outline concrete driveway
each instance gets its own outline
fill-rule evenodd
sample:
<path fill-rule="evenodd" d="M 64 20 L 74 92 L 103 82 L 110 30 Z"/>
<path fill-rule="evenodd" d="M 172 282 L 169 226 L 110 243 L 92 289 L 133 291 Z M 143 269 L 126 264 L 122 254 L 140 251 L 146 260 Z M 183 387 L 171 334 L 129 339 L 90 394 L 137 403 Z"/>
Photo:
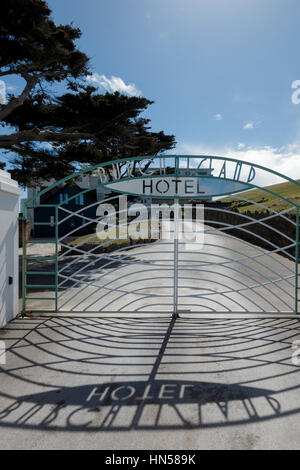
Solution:
<path fill-rule="evenodd" d="M 300 370 L 297 361 L 297 350 L 292 349 L 293 342 L 300 340 L 299 321 L 291 318 L 240 318 L 226 319 L 221 316 L 214 319 L 182 318 L 173 321 L 166 317 L 152 318 L 83 318 L 36 317 L 15 320 L 0 332 L 0 339 L 7 345 L 6 365 L 2 365 L 0 377 L 0 449 L 238 449 L 300 449 Z M 296 361 L 293 365 L 291 356 L 294 352 Z"/>
<path fill-rule="evenodd" d="M 203 250 L 192 250 L 180 244 L 178 259 L 178 286 L 180 318 L 172 321 L 174 253 L 173 242 L 160 241 L 99 257 L 81 256 L 60 256 L 60 281 L 67 280 L 60 288 L 60 313 L 56 316 L 32 316 L 15 320 L 0 332 L 0 338 L 7 346 L 6 363 L 0 370 L 0 449 L 159 449 L 300 449 L 300 375 L 297 344 L 300 340 L 299 321 L 284 314 L 276 318 L 269 313 L 293 310 L 294 294 L 294 264 L 288 259 L 208 228 Z M 32 308 L 47 309 L 47 301 L 31 301 Z M 241 312 L 264 312 L 262 317 L 246 317 Z M 51 264 L 35 265 L 35 270 L 51 271 Z M 45 289 L 38 296 L 50 296 Z M 115 312 L 104 316 L 105 309 Z"/>

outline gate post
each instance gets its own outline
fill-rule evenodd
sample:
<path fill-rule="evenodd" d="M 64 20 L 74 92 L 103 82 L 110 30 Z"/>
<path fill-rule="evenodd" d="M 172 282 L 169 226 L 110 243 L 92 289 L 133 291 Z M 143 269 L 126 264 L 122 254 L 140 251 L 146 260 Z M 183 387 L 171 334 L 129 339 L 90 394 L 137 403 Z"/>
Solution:
<path fill-rule="evenodd" d="M 173 297 L 173 318 L 177 318 L 179 317 L 178 310 L 178 220 L 179 210 L 178 199 L 175 199 L 174 202 L 174 242 L 173 240 L 174 246 L 174 261 L 173 284 L 173 290 L 174 288 Z"/>
<path fill-rule="evenodd" d="M 0 328 L 7 324 L 11 320 L 16 317 L 19 311 L 18 306 L 19 265 L 18 254 L 19 241 L 18 230 L 18 220 L 19 198 L 22 192 L 15 180 L 11 179 L 11 175 L 7 172 L 0 170 L 0 219 L 1 223 L 0 234 L 0 302 Z"/>
<path fill-rule="evenodd" d="M 57 314 L 58 308 L 58 238 L 59 234 L 58 229 L 58 221 L 59 223 L 58 216 L 58 207 L 56 204 L 55 211 L 55 311 Z"/>
<path fill-rule="evenodd" d="M 24 214 L 23 213 L 22 222 L 22 315 L 24 316 L 26 308 L 26 273 L 27 267 L 26 269 L 27 257 L 27 249 L 26 251 L 27 246 L 25 236 L 26 219 Z"/>

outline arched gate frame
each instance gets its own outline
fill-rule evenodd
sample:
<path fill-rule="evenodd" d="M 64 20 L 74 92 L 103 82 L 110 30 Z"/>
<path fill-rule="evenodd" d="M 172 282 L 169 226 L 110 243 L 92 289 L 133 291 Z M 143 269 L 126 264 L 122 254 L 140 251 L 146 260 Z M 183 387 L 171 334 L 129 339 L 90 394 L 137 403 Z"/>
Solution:
<path fill-rule="evenodd" d="M 299 219 L 300 183 L 284 175 L 253 163 L 215 156 L 202 156 L 160 155 L 116 160 L 86 168 L 52 184 L 24 203 L 23 218 L 30 221 L 36 237 L 26 240 L 23 233 L 23 313 L 86 312 L 96 314 L 160 313 L 169 312 L 176 316 L 180 313 L 299 313 Z M 184 203 L 202 205 L 202 216 L 196 220 L 204 227 L 204 245 L 193 244 L 177 236 L 181 209 Z M 171 238 L 165 241 L 159 218 L 154 223 L 149 220 L 149 203 L 161 202 L 173 202 L 173 216 L 169 223 Z M 115 210 L 114 228 L 107 240 L 99 240 L 95 232 L 105 217 L 98 207 L 109 203 Z M 119 197 L 127 195 L 131 209 L 138 207 L 131 205 L 145 202 L 148 206 L 147 213 L 136 222 L 124 220 L 123 216 L 127 209 Z M 33 256 L 27 248 L 37 243 L 53 244 L 52 254 L 44 253 Z M 149 238 L 129 240 L 128 229 L 142 233 L 147 232 Z M 261 189 L 255 203 L 244 195 L 244 190 Z M 226 205 L 218 203 L 218 198 L 230 195 L 231 201 Z M 266 180 L 271 184 L 288 183 L 278 192 L 277 186 L 265 187 Z M 193 208 L 189 219 L 185 218 L 182 226 L 194 222 Z M 275 199 L 271 208 L 264 204 L 266 197 Z M 48 234 L 48 239 L 39 237 Z"/>

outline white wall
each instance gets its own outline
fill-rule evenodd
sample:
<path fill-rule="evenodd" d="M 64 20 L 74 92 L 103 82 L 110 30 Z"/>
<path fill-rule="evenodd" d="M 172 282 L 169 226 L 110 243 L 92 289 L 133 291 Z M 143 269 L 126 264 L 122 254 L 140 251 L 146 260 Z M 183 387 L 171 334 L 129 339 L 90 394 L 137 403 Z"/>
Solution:
<path fill-rule="evenodd" d="M 19 197 L 22 193 L 16 181 L 12 180 L 10 174 L 4 171 L 0 170 L 0 328 L 13 318 L 18 314 L 18 278 L 19 274 L 18 263 L 18 217 Z M 12 277 L 12 284 L 9 284 L 9 277 Z"/>

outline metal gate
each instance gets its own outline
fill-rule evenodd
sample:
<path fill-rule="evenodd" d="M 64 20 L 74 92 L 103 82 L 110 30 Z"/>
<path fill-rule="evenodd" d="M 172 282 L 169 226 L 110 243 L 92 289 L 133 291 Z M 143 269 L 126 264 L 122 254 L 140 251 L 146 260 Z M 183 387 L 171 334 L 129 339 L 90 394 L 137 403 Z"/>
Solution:
<path fill-rule="evenodd" d="M 261 166 L 228 158 L 207 156 L 178 156 L 167 155 L 117 160 L 85 169 L 44 188 L 24 203 L 24 220 L 31 222 L 32 236 L 28 241 L 23 234 L 23 312 L 67 312 L 107 314 L 139 314 L 168 313 L 175 316 L 179 314 L 218 313 L 299 313 L 299 217 L 300 183 Z M 275 183 L 287 185 L 262 187 L 260 182 L 269 181 L 270 175 Z M 251 189 L 260 191 L 252 197 Z"/>

